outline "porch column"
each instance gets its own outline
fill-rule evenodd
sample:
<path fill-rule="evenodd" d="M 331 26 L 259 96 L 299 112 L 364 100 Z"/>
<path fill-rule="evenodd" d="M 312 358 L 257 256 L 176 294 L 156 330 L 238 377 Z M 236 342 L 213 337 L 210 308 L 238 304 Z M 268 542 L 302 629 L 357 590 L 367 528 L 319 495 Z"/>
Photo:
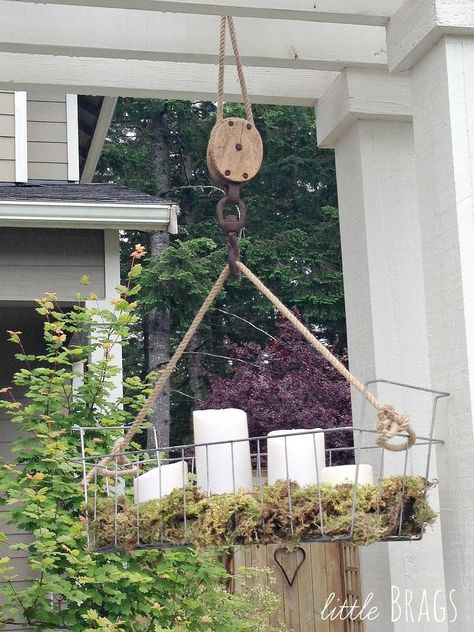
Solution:
<path fill-rule="evenodd" d="M 418 184 L 421 231 L 431 377 L 434 387 L 441 386 L 452 394 L 438 431 L 447 444 L 439 452 L 439 490 L 442 509 L 443 556 L 447 590 L 455 590 L 454 598 L 458 611 L 457 620 L 449 625 L 449 632 L 471 630 L 474 617 L 474 355 L 474 14 L 471 2 L 436 0 L 410 2 L 397 13 L 388 31 L 389 62 L 394 71 L 411 68 L 413 96 L 413 117 L 415 144 L 415 161 Z M 421 12 L 423 19 L 414 31 L 413 17 Z"/>
<path fill-rule="evenodd" d="M 428 341 L 421 250 L 421 243 L 414 159 L 410 83 L 407 74 L 391 76 L 386 72 L 361 69 L 348 69 L 337 78 L 317 106 L 317 129 L 319 146 L 335 148 L 340 218 L 350 370 L 363 381 L 377 377 L 429 387 Z M 366 623 L 367 632 L 447 631 L 447 623 L 417 617 L 424 587 L 429 591 L 445 589 L 440 529 L 436 526 L 421 542 L 372 545 L 362 550 L 362 575 L 364 595 L 374 594 L 372 605 L 378 606 L 379 617 Z M 430 398 L 383 387 L 377 390 L 378 397 L 411 414 L 416 432 L 420 435 L 428 432 Z M 409 456 L 409 472 L 420 473 L 426 460 L 425 450 L 413 449 Z M 391 587 L 396 586 L 402 596 L 402 613 L 391 611 Z M 404 601 L 405 589 L 413 592 L 413 619 L 405 611 Z M 353 393 L 354 426 L 360 425 L 360 397 Z M 373 429 L 375 413 L 369 409 L 364 424 Z M 394 463 L 391 455 L 386 455 L 389 472 Z M 432 503 L 437 506 L 437 492 L 431 495 Z M 380 456 L 374 456 L 374 465 L 379 466 Z M 430 476 L 436 476 L 436 462 Z"/>
<path fill-rule="evenodd" d="M 105 283 L 104 292 L 104 298 L 98 300 L 86 301 L 86 306 L 95 307 L 101 309 L 113 309 L 111 301 L 117 298 L 118 294 L 115 288 L 120 284 L 120 244 L 118 231 L 114 230 L 104 230 L 104 279 Z M 110 351 L 111 359 L 110 364 L 118 369 L 117 374 L 110 380 L 113 385 L 110 392 L 110 401 L 115 402 L 123 397 L 122 351 L 121 344 L 116 344 Z M 102 349 L 96 349 L 92 354 L 91 361 L 98 362 L 104 358 L 104 353 Z"/>

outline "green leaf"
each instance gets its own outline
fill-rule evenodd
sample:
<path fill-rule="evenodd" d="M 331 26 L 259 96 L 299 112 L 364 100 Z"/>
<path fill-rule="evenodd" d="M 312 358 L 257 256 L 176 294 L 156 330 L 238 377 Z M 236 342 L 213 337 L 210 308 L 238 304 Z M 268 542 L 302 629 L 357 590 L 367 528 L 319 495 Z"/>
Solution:
<path fill-rule="evenodd" d="M 131 278 L 136 278 L 141 275 L 142 269 L 142 265 L 140 264 L 135 264 L 131 269 L 128 275 L 130 279 Z"/>

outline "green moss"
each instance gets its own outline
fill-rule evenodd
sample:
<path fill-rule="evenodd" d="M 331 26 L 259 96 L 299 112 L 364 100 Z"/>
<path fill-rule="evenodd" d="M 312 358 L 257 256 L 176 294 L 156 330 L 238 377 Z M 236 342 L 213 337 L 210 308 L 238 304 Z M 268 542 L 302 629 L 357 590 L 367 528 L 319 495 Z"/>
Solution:
<path fill-rule="evenodd" d="M 329 536 L 335 539 L 348 537 L 352 529 L 353 484 L 312 486 L 300 489 L 296 484 L 280 481 L 273 485 L 251 491 L 205 497 L 194 487 L 175 491 L 161 500 L 150 501 L 137 506 L 123 497 L 118 500 L 115 513 L 115 499 L 99 499 L 95 510 L 91 503 L 88 510 L 92 546 L 97 549 L 112 547 L 131 549 L 139 545 L 151 546 L 193 544 L 199 547 L 228 546 L 236 544 L 295 542 Z M 401 535 L 406 538 L 420 537 L 427 526 L 435 521 L 436 515 L 429 506 L 426 496 L 429 483 L 421 477 L 394 477 L 383 478 L 379 486 L 363 485 L 357 489 L 352 540 L 355 544 L 365 545 L 399 535 L 401 519 Z"/>
<path fill-rule="evenodd" d="M 215 545 L 250 544 L 258 542 L 258 525 L 260 517 L 261 507 L 259 502 L 252 494 L 240 492 L 235 495 L 229 494 L 214 496 L 202 500 L 199 507 L 200 511 L 197 522 L 194 526 L 194 541 L 199 544 L 208 545 L 212 542 Z"/>

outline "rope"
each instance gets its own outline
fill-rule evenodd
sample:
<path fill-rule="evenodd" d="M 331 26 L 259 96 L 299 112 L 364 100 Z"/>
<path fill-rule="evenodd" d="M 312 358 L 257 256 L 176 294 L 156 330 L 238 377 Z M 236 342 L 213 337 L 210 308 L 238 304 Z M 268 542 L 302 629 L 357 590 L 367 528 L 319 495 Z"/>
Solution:
<path fill-rule="evenodd" d="M 227 19 L 236 65 L 245 111 L 248 122 L 253 125 L 254 123 L 253 115 L 247 90 L 245 78 L 239 50 L 235 28 L 232 16 L 228 16 Z"/>
<path fill-rule="evenodd" d="M 225 58 L 225 46 L 226 24 L 226 16 L 222 16 L 220 23 L 219 53 L 218 56 L 218 79 L 217 102 L 217 112 L 216 114 L 217 122 L 219 122 L 223 119 L 224 101 L 224 80 Z"/>
<path fill-rule="evenodd" d="M 139 466 L 132 464 L 130 460 L 125 456 L 124 451 L 125 447 L 123 443 L 123 437 L 119 437 L 114 444 L 113 451 L 114 456 L 112 460 L 115 462 L 116 466 L 121 465 L 121 466 L 125 465 L 130 466 L 120 470 L 120 476 L 134 475 L 140 472 Z M 119 472 L 117 469 L 113 470 L 104 466 L 101 468 L 101 472 L 107 479 L 113 479 L 117 477 Z"/>
<path fill-rule="evenodd" d="M 224 78 L 225 56 L 225 44 L 226 22 L 228 25 L 235 62 L 247 120 L 252 125 L 254 125 L 253 115 L 249 98 L 242 64 L 237 39 L 235 27 L 232 16 L 222 16 L 220 24 L 219 50 L 218 61 L 218 80 L 217 103 L 217 123 L 223 119 L 224 93 Z"/>
<path fill-rule="evenodd" d="M 377 438 L 378 445 L 392 451 L 401 451 L 411 448 L 416 441 L 416 436 L 410 424 L 408 416 L 398 414 L 393 407 L 379 402 L 374 395 L 367 390 L 364 384 L 359 381 L 331 352 L 328 348 L 317 339 L 309 330 L 242 262 L 237 261 L 236 265 L 240 270 L 254 285 L 296 329 L 347 381 L 359 391 L 378 412 L 376 430 L 385 433 Z M 409 436 L 404 444 L 392 444 L 388 442 L 400 432 L 406 432 Z"/>
<path fill-rule="evenodd" d="M 90 481 L 94 475 L 95 471 L 100 469 L 115 459 L 116 454 L 123 452 L 133 438 L 140 426 L 144 421 L 153 405 L 157 400 L 192 338 L 215 299 L 222 289 L 229 274 L 229 267 L 226 265 L 195 317 L 181 342 L 176 349 L 172 357 L 165 368 L 160 374 L 150 394 L 130 427 L 124 437 L 119 438 L 114 445 L 111 455 L 105 457 L 93 468 L 88 473 L 86 480 Z"/>
<path fill-rule="evenodd" d="M 378 436 L 376 442 L 378 446 L 393 451 L 402 451 L 412 447 L 416 441 L 416 435 L 411 427 L 409 418 L 405 415 L 399 414 L 394 410 L 393 406 L 383 405 L 378 408 L 378 417 L 376 425 L 376 430 L 384 433 Z M 400 432 L 405 432 L 409 435 L 406 444 L 395 444 L 387 443 Z"/>
<path fill-rule="evenodd" d="M 254 285 L 295 328 L 346 380 L 360 392 L 378 412 L 376 430 L 382 433 L 377 439 L 377 445 L 391 451 L 402 451 L 411 448 L 416 441 L 416 435 L 411 426 L 408 416 L 397 413 L 392 406 L 381 403 L 331 352 L 328 348 L 315 337 L 310 331 L 242 262 L 236 260 L 236 266 Z M 226 265 L 202 305 L 166 367 L 160 374 L 150 394 L 124 437 L 120 437 L 115 443 L 111 454 L 103 458 L 87 473 L 86 482 L 90 481 L 94 475 L 99 470 L 107 476 L 114 476 L 115 472 L 105 467 L 109 463 L 114 460 L 123 465 L 131 464 L 129 468 L 120 471 L 121 476 L 138 472 L 136 467 L 125 457 L 124 452 L 161 393 L 207 312 L 222 289 L 229 274 L 229 266 Z M 400 433 L 406 433 L 408 437 L 405 443 L 397 444 L 388 443 Z"/>

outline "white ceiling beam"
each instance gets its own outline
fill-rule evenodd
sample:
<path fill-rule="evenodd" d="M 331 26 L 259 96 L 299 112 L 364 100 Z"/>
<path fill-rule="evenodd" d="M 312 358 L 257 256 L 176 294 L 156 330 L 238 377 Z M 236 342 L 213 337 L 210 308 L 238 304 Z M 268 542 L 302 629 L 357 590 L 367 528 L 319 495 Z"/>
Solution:
<path fill-rule="evenodd" d="M 101 7 L 179 13 L 218 15 L 232 15 L 238 17 L 262 18 L 355 24 L 378 26 L 385 25 L 390 16 L 403 4 L 403 0 L 320 0 L 316 2 L 312 0 L 261 0 L 208 0 L 204 2 L 197 0 L 48 0 L 50 4 Z M 46 0 L 14 0 L 18 2 L 44 3 Z"/>
<path fill-rule="evenodd" d="M 0 51 L 20 53 L 161 61 L 178 61 L 207 64 L 216 64 L 219 21 L 217 16 L 179 14 L 43 4 L 25 4 L 12 0 L 0 0 Z M 257 20 L 249 18 L 237 18 L 236 23 L 243 64 L 247 66 L 331 70 L 341 71 L 346 67 L 383 67 L 386 63 L 386 46 L 385 29 L 381 27 L 275 20 Z M 231 48 L 228 43 L 229 62 Z"/>
<path fill-rule="evenodd" d="M 40 85 L 42 90 L 61 91 L 69 93 L 109 96 L 131 96 L 163 99 L 216 100 L 217 68 L 211 65 L 184 63 L 112 59 L 0 53 L 0 90 L 37 90 Z M 251 100 L 256 103 L 311 106 L 325 91 L 338 73 L 327 71 L 279 69 L 248 67 L 245 72 Z M 235 67 L 231 67 L 226 74 L 225 89 L 227 101 L 238 102 L 242 99 Z"/>
<path fill-rule="evenodd" d="M 397 72 L 410 69 L 435 45 L 440 38 L 446 35 L 474 35 L 474 2 L 470 0 L 410 0 L 397 11 L 392 18 L 387 29 L 387 43 L 390 71 Z"/>
<path fill-rule="evenodd" d="M 350 68 L 339 75 L 318 102 L 316 108 L 317 114 L 316 123 L 318 146 L 328 148 L 334 148 L 337 141 L 355 121 L 362 119 L 379 119 L 399 121 L 408 121 L 412 118 L 411 95 L 410 79 L 408 73 L 398 73 L 392 76 L 386 71 L 378 71 Z"/>

